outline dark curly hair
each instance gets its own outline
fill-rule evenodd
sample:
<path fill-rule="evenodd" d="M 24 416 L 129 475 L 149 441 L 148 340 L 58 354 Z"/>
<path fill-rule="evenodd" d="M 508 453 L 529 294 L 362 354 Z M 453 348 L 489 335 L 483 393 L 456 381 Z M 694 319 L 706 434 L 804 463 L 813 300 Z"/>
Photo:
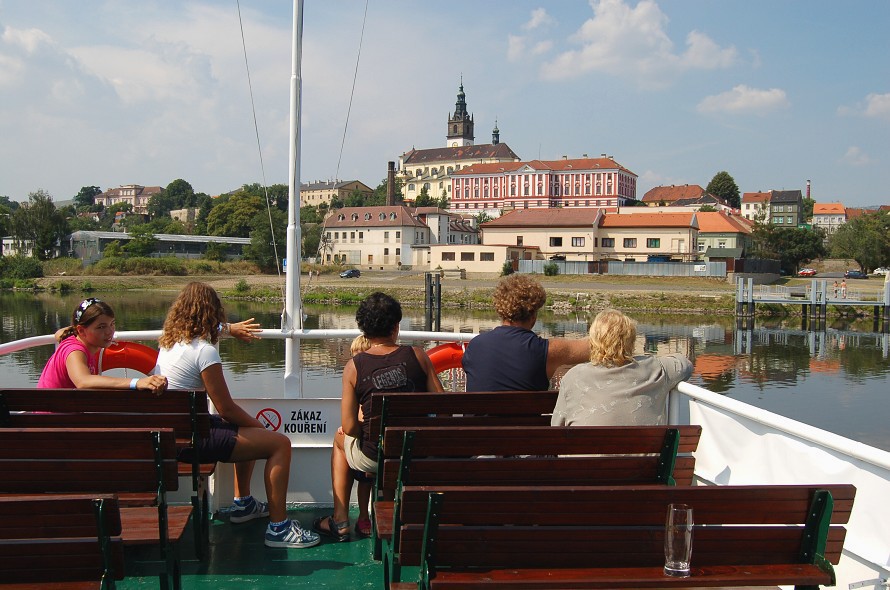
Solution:
<path fill-rule="evenodd" d="M 396 299 L 382 292 L 375 292 L 365 298 L 360 304 L 355 316 L 357 324 L 365 336 L 369 338 L 389 336 L 402 318 L 402 312 L 400 304 Z"/>
<path fill-rule="evenodd" d="M 207 284 L 198 282 L 191 282 L 185 286 L 169 309 L 159 341 L 161 347 L 170 348 L 178 342 L 186 343 L 197 337 L 205 338 L 215 345 L 219 336 L 219 328 L 222 323 L 227 321 L 223 306 L 215 290 Z"/>

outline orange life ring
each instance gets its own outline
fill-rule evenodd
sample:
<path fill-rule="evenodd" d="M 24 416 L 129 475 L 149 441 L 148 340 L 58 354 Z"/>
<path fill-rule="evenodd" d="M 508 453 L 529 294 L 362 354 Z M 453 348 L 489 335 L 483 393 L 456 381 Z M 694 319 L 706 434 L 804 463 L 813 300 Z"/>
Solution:
<path fill-rule="evenodd" d="M 133 369 L 141 372 L 146 375 L 150 375 L 157 363 L 158 351 L 148 346 L 133 342 L 116 342 L 101 351 L 99 362 L 99 373 L 105 370 L 120 368 Z"/>
<path fill-rule="evenodd" d="M 459 343 L 448 342 L 437 346 L 426 351 L 437 373 L 451 369 L 462 368 L 463 346 Z"/>

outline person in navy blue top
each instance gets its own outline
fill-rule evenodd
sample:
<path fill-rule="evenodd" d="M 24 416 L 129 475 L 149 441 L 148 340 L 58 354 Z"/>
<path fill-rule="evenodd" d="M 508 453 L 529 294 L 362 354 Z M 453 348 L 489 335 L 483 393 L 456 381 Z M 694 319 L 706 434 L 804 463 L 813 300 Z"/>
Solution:
<path fill-rule="evenodd" d="M 513 274 L 501 280 L 495 290 L 493 299 L 494 307 L 502 321 L 501 325 L 472 339 L 467 346 L 462 359 L 463 370 L 466 374 L 466 391 L 502 391 L 515 390 L 542 391 L 550 388 L 550 380 L 560 366 L 580 364 L 589 360 L 590 348 L 588 339 L 543 338 L 531 331 L 537 320 L 537 312 L 546 302 L 546 292 L 539 282 L 526 275 Z"/>

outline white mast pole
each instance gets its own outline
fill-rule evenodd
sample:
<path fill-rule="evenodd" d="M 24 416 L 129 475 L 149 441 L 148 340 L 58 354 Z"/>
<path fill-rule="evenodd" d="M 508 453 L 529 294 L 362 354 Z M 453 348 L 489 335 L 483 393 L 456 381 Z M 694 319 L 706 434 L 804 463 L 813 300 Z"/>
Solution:
<path fill-rule="evenodd" d="M 301 236 L 298 216 L 300 193 L 300 136 L 302 32 L 303 26 L 303 0 L 294 0 L 293 21 L 292 70 L 290 86 L 289 204 L 288 208 L 285 309 L 282 318 L 282 332 L 291 333 L 303 330 L 303 316 L 300 294 L 300 267 L 301 255 L 300 248 Z M 301 364 L 299 353 L 299 340 L 289 337 L 285 342 L 284 398 L 302 397 Z"/>

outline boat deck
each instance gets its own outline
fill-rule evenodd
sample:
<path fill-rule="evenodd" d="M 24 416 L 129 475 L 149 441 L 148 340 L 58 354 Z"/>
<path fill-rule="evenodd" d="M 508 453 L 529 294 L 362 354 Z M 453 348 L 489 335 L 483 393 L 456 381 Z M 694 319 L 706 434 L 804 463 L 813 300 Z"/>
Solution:
<path fill-rule="evenodd" d="M 276 549 L 265 547 L 262 537 L 269 519 L 261 519 L 237 525 L 229 524 L 226 514 L 215 516 L 210 528 L 210 558 L 201 563 L 194 558 L 191 533 L 187 532 L 181 551 L 183 559 L 182 586 L 183 590 L 237 588 L 241 590 L 290 588 L 383 589 L 382 565 L 371 557 L 371 539 L 355 539 L 341 543 L 323 537 L 320 545 L 304 549 Z M 118 590 L 158 589 L 158 578 L 151 574 L 145 560 L 156 559 L 158 554 L 138 551 L 128 552 L 125 570 L 126 578 L 117 584 Z M 298 519 L 304 526 L 310 527 L 314 518 L 332 513 L 329 508 L 290 510 L 289 517 Z M 357 516 L 357 508 L 350 514 L 353 525 Z"/>

